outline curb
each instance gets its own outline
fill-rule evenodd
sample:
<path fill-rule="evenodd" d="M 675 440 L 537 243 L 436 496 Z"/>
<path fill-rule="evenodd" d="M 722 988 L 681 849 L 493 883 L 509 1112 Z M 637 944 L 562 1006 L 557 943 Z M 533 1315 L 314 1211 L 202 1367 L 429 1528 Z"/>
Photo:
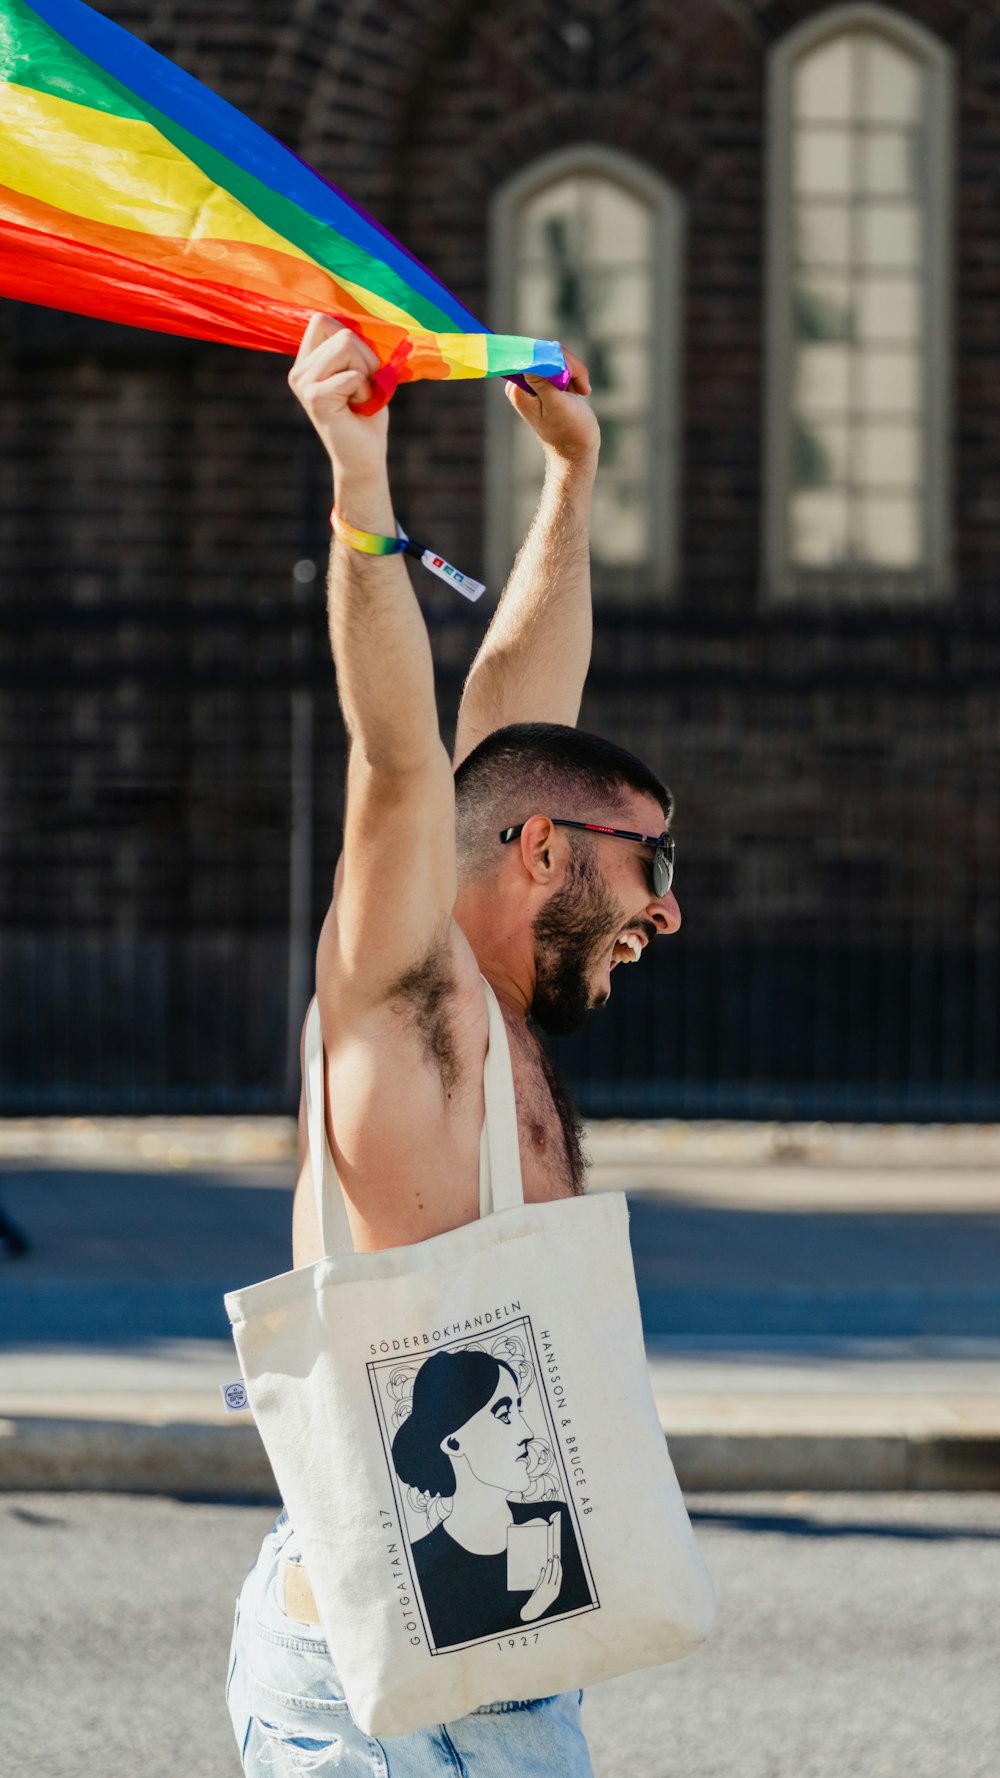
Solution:
<path fill-rule="evenodd" d="M 1000 1436 L 965 1434 L 789 1434 L 704 1433 L 672 1436 L 669 1445 L 681 1487 L 692 1492 L 781 1491 L 886 1492 L 909 1491 L 992 1491 L 1000 1489 Z"/>
<path fill-rule="evenodd" d="M 100 1419 L 72 1420 L 20 1415 L 0 1420 L 0 1492 L 85 1491 L 189 1496 L 278 1502 L 279 1492 L 255 1427 L 188 1423 L 153 1424 Z M 794 1491 L 991 1491 L 1000 1489 L 1000 1430 L 993 1434 L 793 1434 L 761 1432 L 675 1433 L 669 1443 L 681 1488 L 691 1492 Z"/>
<path fill-rule="evenodd" d="M 701 1164 L 764 1167 L 789 1163 L 815 1166 L 973 1170 L 1000 1167 L 1000 1123 L 905 1124 L 660 1118 L 610 1116 L 585 1119 L 585 1144 L 595 1166 Z M 89 1167 L 176 1170 L 269 1164 L 291 1168 L 296 1154 L 297 1124 L 293 1116 L 186 1116 L 11 1116 L 0 1119 L 0 1162 Z"/>
<path fill-rule="evenodd" d="M 135 1493 L 279 1501 L 279 1492 L 256 1427 L 185 1423 L 149 1424 L 101 1419 L 57 1420 L 25 1415 L 0 1420 L 0 1492 L 27 1491 Z"/>

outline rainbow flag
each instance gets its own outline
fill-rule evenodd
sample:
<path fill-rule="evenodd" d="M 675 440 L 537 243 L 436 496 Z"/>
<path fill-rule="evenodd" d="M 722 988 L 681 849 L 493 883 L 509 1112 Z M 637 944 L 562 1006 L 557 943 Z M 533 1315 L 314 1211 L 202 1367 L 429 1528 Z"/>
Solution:
<path fill-rule="evenodd" d="M 514 375 L 528 371 L 565 385 L 570 378 L 558 343 L 491 333 L 415 258 L 371 217 L 273 138 L 176 66 L 78 0 L 0 0 L 0 295 L 133 325 L 265 350 L 294 353 L 310 312 L 322 311 L 354 330 L 380 358 L 372 409 L 390 397 L 399 381 Z"/>

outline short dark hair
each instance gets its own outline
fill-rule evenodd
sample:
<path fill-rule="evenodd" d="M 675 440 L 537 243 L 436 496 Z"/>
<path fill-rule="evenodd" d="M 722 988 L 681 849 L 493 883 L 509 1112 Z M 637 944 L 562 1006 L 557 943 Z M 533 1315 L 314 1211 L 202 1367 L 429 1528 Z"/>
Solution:
<path fill-rule="evenodd" d="M 502 1368 L 509 1370 L 516 1394 L 519 1390 L 515 1373 L 507 1363 L 479 1350 L 435 1353 L 424 1362 L 414 1379 L 411 1414 L 395 1434 L 392 1445 L 393 1464 L 401 1481 L 430 1495 L 450 1498 L 455 1494 L 456 1480 L 452 1462 L 440 1448 L 442 1440 L 459 1429 L 489 1402 L 496 1390 Z"/>
<path fill-rule="evenodd" d="M 544 723 L 520 723 L 506 726 L 488 735 L 459 765 L 455 774 L 456 810 L 459 862 L 461 868 L 473 868 L 494 854 L 500 829 L 541 813 L 584 819 L 600 816 L 606 804 L 619 802 L 624 791 L 631 789 L 656 799 L 668 823 L 674 808 L 670 791 L 647 765 L 631 752 L 598 736 L 565 725 Z"/>

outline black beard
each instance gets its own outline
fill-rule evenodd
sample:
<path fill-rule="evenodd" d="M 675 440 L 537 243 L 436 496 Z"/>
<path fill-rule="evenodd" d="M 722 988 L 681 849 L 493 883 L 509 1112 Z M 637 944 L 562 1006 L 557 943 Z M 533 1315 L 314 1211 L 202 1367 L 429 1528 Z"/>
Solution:
<path fill-rule="evenodd" d="M 534 922 L 536 980 L 530 1015 L 549 1036 L 564 1036 L 580 1030 L 591 1010 L 588 967 L 596 951 L 609 941 L 625 914 L 608 892 L 596 863 L 588 855 L 573 851 L 564 887 L 551 898 Z"/>

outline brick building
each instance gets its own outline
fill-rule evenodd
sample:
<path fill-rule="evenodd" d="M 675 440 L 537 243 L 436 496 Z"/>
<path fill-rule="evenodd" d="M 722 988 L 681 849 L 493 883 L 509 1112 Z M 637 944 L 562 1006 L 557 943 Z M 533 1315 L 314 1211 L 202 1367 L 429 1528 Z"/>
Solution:
<path fill-rule="evenodd" d="M 114 2 L 105 9 L 257 119 L 373 211 L 475 311 L 500 330 L 560 335 L 588 355 L 606 442 L 594 526 L 596 642 L 584 722 L 646 753 L 675 787 L 682 935 L 649 957 L 563 1058 L 587 1107 L 648 1113 L 975 1117 L 1000 1116 L 1000 602 L 994 581 L 1000 543 L 1000 20 L 973 0 L 830 6 L 809 0 L 505 0 L 304 0 L 301 6 Z M 287 391 L 283 361 L 0 304 L 0 1108 L 267 1108 L 286 1103 L 312 948 L 336 855 L 343 753 L 313 562 L 322 564 L 327 489 L 320 454 Z M 392 447 L 398 510 L 417 532 L 497 590 L 531 510 L 538 473 L 496 387 L 405 388 L 393 404 Z M 484 621 L 422 578 L 447 712 Z"/>

